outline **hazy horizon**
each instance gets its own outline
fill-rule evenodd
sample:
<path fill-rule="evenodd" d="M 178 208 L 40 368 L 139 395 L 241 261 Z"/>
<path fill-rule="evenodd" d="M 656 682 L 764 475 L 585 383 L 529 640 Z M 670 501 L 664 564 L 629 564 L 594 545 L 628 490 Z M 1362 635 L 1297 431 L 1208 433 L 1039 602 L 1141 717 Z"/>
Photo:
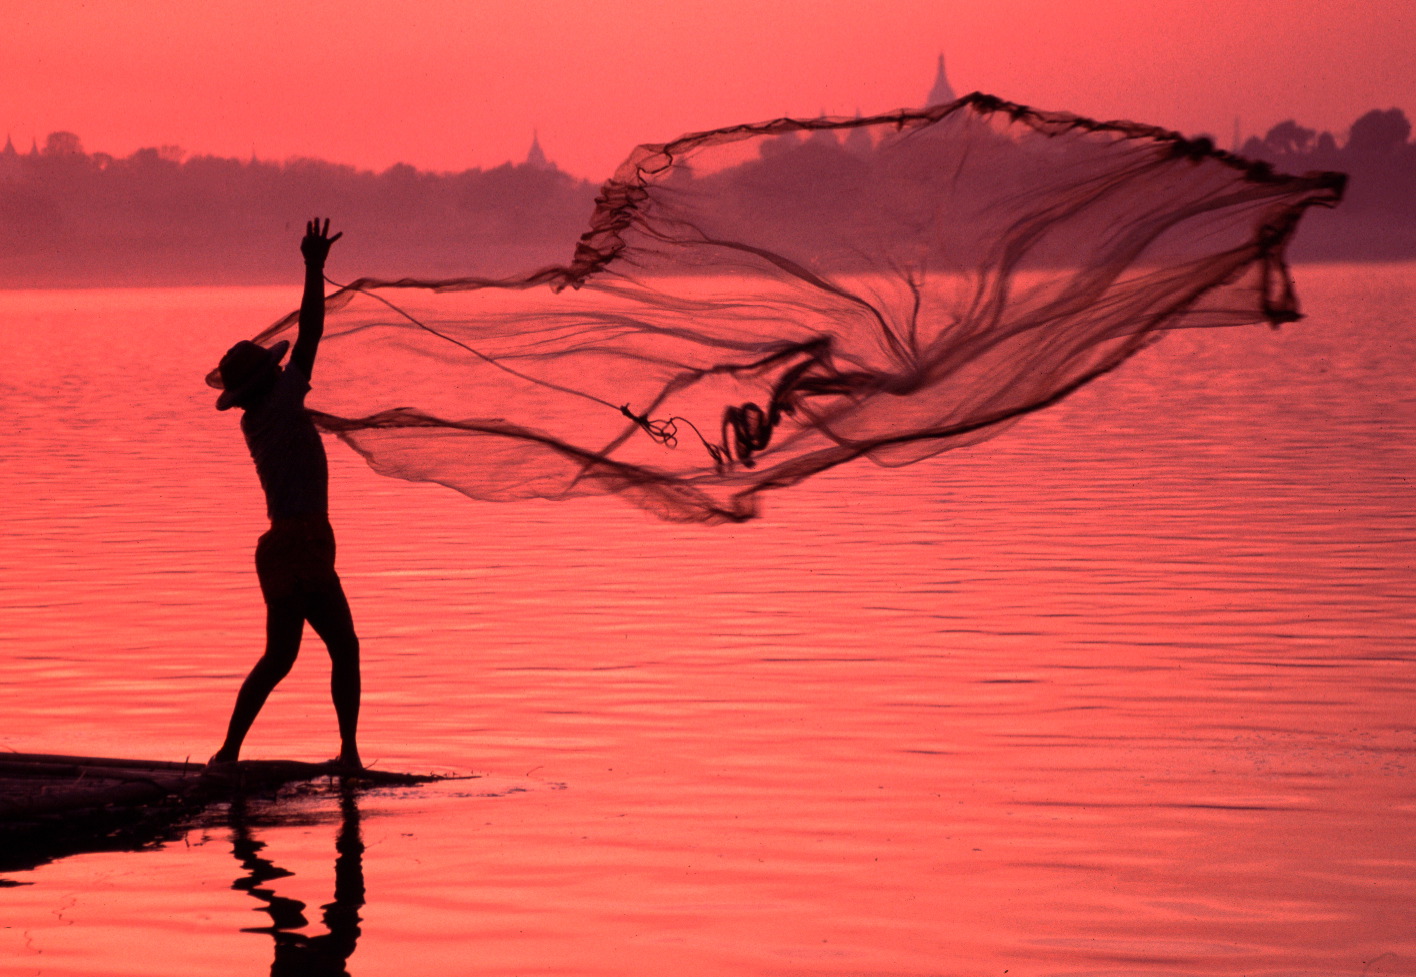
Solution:
<path fill-rule="evenodd" d="M 27 13 L 0 38 L 0 77 L 8 94 L 0 125 L 21 151 L 53 130 L 78 132 L 88 148 L 123 156 L 144 146 L 179 145 L 190 154 L 269 159 L 313 157 L 378 171 L 400 162 L 430 171 L 453 172 L 523 160 L 536 132 L 547 157 L 574 176 L 600 181 L 639 143 L 669 140 L 684 132 L 788 116 L 873 114 L 923 104 L 941 51 L 957 93 L 981 90 L 1027 104 L 1105 119 L 1126 118 L 1232 143 L 1236 119 L 1242 136 L 1260 134 L 1284 118 L 1338 134 L 1366 109 L 1400 106 L 1416 88 L 1416 47 L 1399 41 L 1416 35 L 1416 1 L 1252 0 L 1219 9 L 1204 0 L 1177 0 L 1158 11 L 1111 0 L 1056 6 L 1023 0 L 989 4 L 897 2 L 884 14 L 864 3 L 750 5 L 744 2 L 660 5 L 628 0 L 587 8 L 544 1 L 493 7 L 433 2 L 410 12 L 386 3 L 312 3 L 293 8 L 225 0 L 196 9 L 154 0 L 127 3 L 55 3 Z"/>

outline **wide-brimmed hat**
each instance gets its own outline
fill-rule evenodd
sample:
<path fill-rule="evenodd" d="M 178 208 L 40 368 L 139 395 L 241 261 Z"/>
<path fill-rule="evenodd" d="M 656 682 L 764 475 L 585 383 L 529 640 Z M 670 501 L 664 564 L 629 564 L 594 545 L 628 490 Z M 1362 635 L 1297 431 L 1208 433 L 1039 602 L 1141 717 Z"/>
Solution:
<path fill-rule="evenodd" d="M 221 360 L 217 370 L 224 388 L 216 403 L 217 410 L 226 410 L 234 406 L 259 383 L 268 368 L 278 364 L 291 344 L 283 339 L 268 348 L 244 339 L 231 347 Z"/>

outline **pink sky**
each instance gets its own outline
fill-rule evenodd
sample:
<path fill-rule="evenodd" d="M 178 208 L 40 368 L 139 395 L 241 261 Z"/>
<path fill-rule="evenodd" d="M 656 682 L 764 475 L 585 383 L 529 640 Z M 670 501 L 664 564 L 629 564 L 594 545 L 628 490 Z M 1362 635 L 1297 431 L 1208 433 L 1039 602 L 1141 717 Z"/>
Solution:
<path fill-rule="evenodd" d="M 1367 108 L 1401 106 L 1416 115 L 1416 0 L 971 0 L 718 0 L 639 0 L 386 3 L 373 0 L 205 0 L 201 3 L 134 0 L 6 2 L 11 12 L 0 38 L 0 124 L 22 149 L 54 129 L 74 130 L 88 149 L 123 155 L 141 146 L 175 143 L 192 152 L 270 158 L 309 155 L 380 169 L 399 161 L 430 169 L 461 169 L 523 158 L 535 127 L 550 158 L 575 174 L 600 179 L 638 142 L 662 141 L 687 131 L 786 115 L 870 113 L 920 104 L 932 81 L 936 54 L 944 50 L 957 92 L 980 89 L 1017 101 L 1107 118 L 1130 118 L 1230 141 L 1236 115 L 1248 134 L 1288 117 L 1339 133 Z"/>

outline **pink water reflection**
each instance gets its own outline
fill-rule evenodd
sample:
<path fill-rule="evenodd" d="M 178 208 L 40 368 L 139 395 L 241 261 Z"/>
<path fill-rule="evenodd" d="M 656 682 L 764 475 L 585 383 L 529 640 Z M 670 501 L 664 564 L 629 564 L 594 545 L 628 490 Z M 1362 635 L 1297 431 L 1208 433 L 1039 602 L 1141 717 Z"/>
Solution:
<path fill-rule="evenodd" d="M 1416 398 L 1408 367 L 1416 342 L 1386 324 L 1413 318 L 1411 267 L 1303 270 L 1311 321 L 1287 330 L 1175 336 L 1129 369 L 985 446 L 906 471 L 844 470 L 779 495 L 762 522 L 712 529 L 661 525 L 611 500 L 495 506 L 377 477 L 344 452 L 332 451 L 332 502 L 344 576 L 366 644 L 365 755 L 387 766 L 473 768 L 486 778 L 359 799 L 365 902 L 349 973 L 787 974 L 794 973 L 1411 973 L 1416 967 L 1409 907 L 1413 867 L 1411 484 Z M 214 413 L 199 376 L 232 337 L 286 309 L 285 290 L 5 294 L 0 316 L 50 341 L 19 346 L 0 393 L 13 430 L 0 471 L 0 534 L 0 747 L 182 759 L 210 752 L 261 637 L 260 601 L 250 560 L 263 505 L 232 418 Z M 0 973 L 262 973 L 276 949 L 256 900 L 231 886 L 242 872 L 222 812 L 159 852 L 78 856 L 14 878 L 34 885 L 1 890 Z M 268 887 L 307 904 L 311 933 L 333 891 L 339 798 L 322 795 L 281 809 L 250 829 L 266 858 L 291 873 Z M 252 732 L 249 754 L 319 759 L 336 748 L 323 651 L 313 641 Z"/>

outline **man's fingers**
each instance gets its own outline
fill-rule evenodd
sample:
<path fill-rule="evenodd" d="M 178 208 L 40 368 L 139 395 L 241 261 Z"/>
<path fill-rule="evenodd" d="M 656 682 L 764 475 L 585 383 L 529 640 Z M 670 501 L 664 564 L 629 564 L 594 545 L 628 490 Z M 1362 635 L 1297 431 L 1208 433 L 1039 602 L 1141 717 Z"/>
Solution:
<path fill-rule="evenodd" d="M 306 222 L 306 237 L 322 240 L 327 243 L 332 243 L 340 238 L 343 232 L 337 232 L 333 237 L 329 237 L 330 218 L 322 219 L 316 217 Z"/>

